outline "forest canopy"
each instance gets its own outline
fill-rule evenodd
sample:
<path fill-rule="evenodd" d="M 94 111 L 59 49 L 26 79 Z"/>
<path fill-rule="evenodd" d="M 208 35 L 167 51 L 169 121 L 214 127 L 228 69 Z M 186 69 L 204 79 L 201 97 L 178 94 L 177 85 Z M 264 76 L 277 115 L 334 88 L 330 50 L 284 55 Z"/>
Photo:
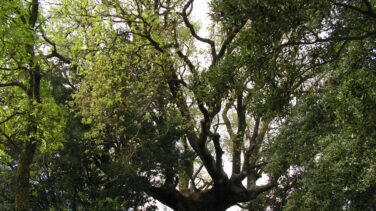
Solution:
<path fill-rule="evenodd" d="M 200 210 L 225 210 L 233 206 L 248 210 L 376 210 L 376 2 L 368 0 L 288 0 L 284 1 L 266 0 L 97 0 L 2 0 L 0 7 L 0 210 L 158 210 L 157 201 L 175 210 L 189 211 Z M 194 15 L 197 7 L 208 7 L 210 23 L 203 37 L 200 23 Z"/>

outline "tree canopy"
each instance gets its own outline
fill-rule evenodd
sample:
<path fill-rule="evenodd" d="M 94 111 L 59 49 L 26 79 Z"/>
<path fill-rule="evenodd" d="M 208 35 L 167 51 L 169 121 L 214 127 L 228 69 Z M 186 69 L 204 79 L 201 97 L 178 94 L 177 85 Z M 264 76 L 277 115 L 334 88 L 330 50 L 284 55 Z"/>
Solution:
<path fill-rule="evenodd" d="M 190 0 L 86 0 L 82 1 L 72 0 L 8 0 L 0 4 L 0 176 L 0 210 L 157 210 L 156 200 L 175 210 L 224 210 L 235 205 L 248 210 L 374 210 L 376 202 L 376 129 L 376 3 L 366 0 L 288 0 L 283 2 L 272 0 L 213 0 L 205 2 Z M 209 7 L 208 17 L 211 21 L 208 38 L 200 35 L 200 23 L 196 21 L 193 12 L 198 4 Z"/>

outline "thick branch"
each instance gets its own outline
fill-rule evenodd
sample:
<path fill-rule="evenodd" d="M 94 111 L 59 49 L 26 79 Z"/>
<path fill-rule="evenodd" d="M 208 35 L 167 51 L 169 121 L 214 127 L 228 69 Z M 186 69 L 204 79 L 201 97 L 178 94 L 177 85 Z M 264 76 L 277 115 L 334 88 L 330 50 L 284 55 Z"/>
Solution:
<path fill-rule="evenodd" d="M 230 139 L 234 138 L 235 135 L 230 121 L 227 116 L 228 112 L 231 107 L 233 103 L 233 100 L 230 100 L 226 105 L 223 111 L 222 116 L 224 123 L 226 127 L 228 134 L 229 132 L 230 138 Z"/>
<path fill-rule="evenodd" d="M 211 53 L 213 60 L 214 61 L 216 57 L 216 53 L 215 44 L 213 40 L 207 38 L 203 38 L 199 36 L 194 28 L 193 24 L 189 21 L 187 13 L 188 8 L 192 5 L 193 1 L 194 0 L 189 0 L 185 5 L 183 8 L 183 11 L 181 15 L 186 26 L 187 27 L 188 27 L 193 37 L 202 42 L 209 44 L 211 48 Z"/>
<path fill-rule="evenodd" d="M 188 57 L 189 56 L 184 55 L 181 50 L 177 50 L 177 53 L 180 58 L 183 59 L 183 60 L 188 66 L 193 74 L 197 73 L 196 72 L 195 67 L 191 61 Z"/>
<path fill-rule="evenodd" d="M 226 38 L 222 44 L 222 45 L 219 52 L 218 51 L 218 55 L 216 55 L 215 60 L 213 62 L 214 65 L 216 61 L 217 61 L 223 57 L 229 45 L 240 31 L 244 26 L 246 22 L 247 21 L 243 21 L 240 26 L 236 27 L 235 28 Z"/>
<path fill-rule="evenodd" d="M 236 180 L 241 181 L 249 174 L 249 161 L 251 154 L 251 149 L 253 149 L 255 147 L 256 143 L 256 138 L 258 137 L 258 133 L 260 124 L 260 117 L 257 117 L 255 120 L 255 124 L 253 130 L 252 136 L 249 140 L 249 148 L 245 153 L 244 161 L 241 173 L 237 175 L 233 175 Z"/>
<path fill-rule="evenodd" d="M 263 192 L 267 191 L 274 187 L 274 183 L 272 182 L 270 182 L 264 185 L 259 186 L 255 186 L 249 190 L 247 191 L 248 195 L 248 199 L 247 201 L 254 199 L 260 194 Z"/>
<path fill-rule="evenodd" d="M 216 157 L 216 161 L 217 169 L 221 169 L 223 168 L 222 164 L 223 160 L 222 162 L 222 156 L 224 152 L 223 151 L 220 145 L 220 135 L 217 133 L 211 135 L 212 137 L 213 142 L 214 144 Z"/>
<path fill-rule="evenodd" d="M 201 147 L 205 147 L 206 141 L 209 134 L 211 122 L 212 122 L 212 118 L 209 112 L 204 105 L 200 100 L 197 100 L 199 109 L 203 115 L 204 117 L 201 121 L 201 131 L 199 141 L 199 146 Z"/>
<path fill-rule="evenodd" d="M 241 92 L 237 93 L 237 104 L 236 111 L 237 109 L 238 129 L 235 137 L 233 140 L 233 150 L 232 159 L 233 157 L 232 164 L 232 175 L 236 175 L 240 173 L 241 161 L 241 150 L 243 143 L 244 134 L 246 127 L 246 119 L 245 114 L 246 116 L 246 111 L 243 104 L 243 94 L 244 93 Z"/>
<path fill-rule="evenodd" d="M 167 205 L 175 210 L 180 210 L 182 209 L 181 205 L 186 201 L 184 196 L 177 190 L 174 188 L 159 187 L 155 187 L 150 185 L 150 187 L 148 189 L 148 194 L 159 201 L 166 205 Z"/>
<path fill-rule="evenodd" d="M 374 32 L 369 32 L 359 36 L 342 36 L 323 38 L 319 38 L 312 41 L 306 41 L 308 42 L 302 41 L 292 42 L 288 42 L 280 45 L 280 47 L 284 47 L 294 45 L 310 45 L 318 43 L 328 42 L 333 41 L 352 41 L 361 40 L 365 39 L 369 37 L 376 36 L 376 31 L 372 31 Z"/>
<path fill-rule="evenodd" d="M 39 4 L 38 0 L 33 0 L 31 3 L 31 12 L 29 20 L 29 25 L 33 28 L 35 27 L 37 20 L 38 16 Z"/>
<path fill-rule="evenodd" d="M 237 135 L 244 135 L 244 133 L 246 126 L 246 112 L 245 108 L 243 104 L 243 93 L 241 92 L 237 94 L 237 108 L 236 106 L 238 121 L 238 126 Z"/>
<path fill-rule="evenodd" d="M 206 145 L 199 144 L 201 139 L 207 138 L 207 134 L 201 134 L 200 140 L 196 133 L 194 128 L 195 124 L 193 118 L 190 113 L 188 106 L 184 97 L 180 89 L 180 87 L 178 84 L 177 89 L 178 93 L 175 97 L 176 104 L 182 115 L 187 122 L 187 138 L 189 143 L 193 149 L 197 154 L 203 162 L 206 169 L 211 177 L 212 177 L 213 181 L 217 182 L 224 178 L 224 174 L 223 169 L 217 169 L 216 163 L 213 157 L 210 152 L 206 147 Z M 205 131 L 206 133 L 210 131 Z"/>

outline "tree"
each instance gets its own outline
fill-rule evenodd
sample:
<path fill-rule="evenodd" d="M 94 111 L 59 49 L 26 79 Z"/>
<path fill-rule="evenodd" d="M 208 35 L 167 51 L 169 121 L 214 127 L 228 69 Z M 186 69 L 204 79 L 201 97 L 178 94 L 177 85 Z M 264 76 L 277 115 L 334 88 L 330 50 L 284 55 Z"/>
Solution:
<path fill-rule="evenodd" d="M 105 1 L 98 3 L 87 1 L 78 5 L 76 9 L 67 11 L 69 17 L 83 17 L 73 24 L 85 30 L 80 47 L 88 53 L 80 65 L 84 75 L 76 100 L 86 123 L 92 126 L 91 136 L 96 142 L 103 155 L 98 158 L 98 165 L 113 185 L 132 184 L 136 190 L 140 190 L 171 207 L 178 210 L 223 210 L 233 205 L 255 199 L 258 195 L 275 187 L 281 177 L 288 173 L 288 165 L 277 174 L 269 174 L 269 183 L 260 186 L 255 183 L 262 173 L 268 173 L 266 166 L 273 155 L 266 153 L 272 145 L 273 127 L 286 125 L 284 119 L 289 116 L 295 101 L 300 101 L 303 93 L 312 86 L 311 82 L 326 73 L 325 67 L 338 59 L 351 40 L 373 39 L 375 33 L 372 19 L 374 14 L 373 5 L 367 1 L 350 3 L 335 1 L 288 1 L 282 4 L 272 1 L 211 1 L 212 17 L 216 24 L 213 30 L 217 37 L 213 39 L 201 37 L 197 32 L 197 28 L 190 18 L 193 1 Z M 197 41 L 208 47 L 209 65 L 201 64 L 195 59 L 198 53 L 193 44 Z M 232 170 L 229 176 L 223 167 L 225 152 L 232 161 Z M 353 27 L 359 17 L 367 21 L 367 29 Z M 247 188 L 241 182 L 247 179 Z M 350 15 L 342 15 L 350 9 Z"/>
<path fill-rule="evenodd" d="M 309 90 L 301 101 L 297 103 L 293 113 L 287 120 L 286 125 L 282 127 L 281 132 L 276 138 L 279 142 L 275 146 L 275 158 L 280 157 L 285 159 L 277 159 L 281 165 L 294 166 L 298 169 L 296 173 L 299 178 L 294 186 L 290 187 L 288 191 L 290 194 L 285 206 L 286 210 L 294 210 L 304 207 L 308 210 L 322 209 L 326 210 L 333 209 L 337 210 L 345 208 L 347 210 L 370 210 L 375 209 L 375 193 L 374 162 L 373 158 L 375 153 L 374 138 L 374 128 L 376 124 L 374 116 L 375 95 L 373 91 L 375 87 L 375 61 L 372 55 L 372 50 L 375 46 L 372 40 L 353 42 L 347 49 L 342 59 L 330 66 L 330 78 L 314 90 Z M 301 149 L 306 153 L 300 153 Z M 297 135 L 296 131 L 300 131 Z"/>
<path fill-rule="evenodd" d="M 0 57 L 0 73 L 1 81 L 0 85 L 1 103 L 0 153 L 2 157 L 1 167 L 5 175 L 7 170 L 11 175 L 15 185 L 12 187 L 15 199 L 15 210 L 30 210 L 31 193 L 30 182 L 32 178 L 31 174 L 33 161 L 37 153 L 57 149 L 62 138 L 60 133 L 64 125 L 64 120 L 63 113 L 53 99 L 49 91 L 50 84 L 47 80 L 43 80 L 44 76 L 49 74 L 50 70 L 47 61 L 49 56 L 43 54 L 42 49 L 44 45 L 40 35 L 43 31 L 43 25 L 40 21 L 41 17 L 40 12 L 40 3 L 36 0 L 28 2 L 20 1 L 7 1 L 1 4 L 1 11 L 0 15 L 1 27 L 0 35 L 1 35 L 0 45 L 2 49 Z"/>
<path fill-rule="evenodd" d="M 15 193 L 17 210 L 29 210 L 30 178 L 35 178 L 33 189 L 33 200 L 39 209 L 126 209 L 130 208 L 151 210 L 156 209 L 148 197 L 154 198 L 176 210 L 224 210 L 233 205 L 245 206 L 249 209 L 342 209 L 372 209 L 375 182 L 374 173 L 374 74 L 375 4 L 366 0 L 358 1 L 287 0 L 282 4 L 275 0 L 255 1 L 213 0 L 209 2 L 213 22 L 209 39 L 199 35 L 199 25 L 192 20 L 193 0 L 127 1 L 61 0 L 49 5 L 45 21 L 38 13 L 38 1 L 28 2 L 10 1 L 3 5 L 0 19 L 12 34 L 1 31 L 3 53 L 0 58 L 4 81 L 1 85 L 3 124 L 0 155 L 8 159 L 1 166 L 1 181 L 5 181 L 5 190 Z M 7 183 L 7 164 L 18 169 L 17 187 L 14 191 Z M 31 162 L 36 161 L 33 171 L 40 176 L 30 177 Z M 64 112 L 63 119 L 57 110 L 64 108 L 71 108 L 71 113 Z M 257 182 L 264 175 L 269 176 L 265 185 Z M 64 143 L 65 148 L 56 150 L 58 143 Z M 231 162 L 230 171 L 223 166 Z M 13 26 L 25 26 L 18 31 Z M 17 146 L 25 147 L 21 154 Z M 206 46 L 202 51 L 198 45 Z"/>

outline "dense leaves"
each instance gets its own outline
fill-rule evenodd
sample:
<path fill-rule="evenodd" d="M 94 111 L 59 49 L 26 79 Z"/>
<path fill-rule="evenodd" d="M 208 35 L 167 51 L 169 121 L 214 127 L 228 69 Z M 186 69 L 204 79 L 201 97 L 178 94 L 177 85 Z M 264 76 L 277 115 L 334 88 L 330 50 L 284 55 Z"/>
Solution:
<path fill-rule="evenodd" d="M 274 152 L 280 156 L 279 161 L 284 161 L 279 165 L 295 166 L 295 170 L 299 177 L 296 187 L 292 189 L 292 195 L 286 205 L 288 209 L 294 210 L 300 207 L 306 207 L 306 209 L 340 209 L 344 206 L 351 210 L 374 210 L 374 175 L 375 168 L 373 158 L 375 154 L 374 142 L 375 138 L 375 95 L 374 91 L 375 81 L 375 61 L 372 56 L 373 52 L 368 49 L 370 42 L 356 42 L 353 46 L 349 46 L 346 56 L 335 65 L 331 76 L 320 86 L 308 91 L 303 100 L 299 101 L 295 107 L 294 112 L 287 121 L 287 125 L 282 128 L 282 133 L 276 137 L 279 141 Z"/>
<path fill-rule="evenodd" d="M 0 209 L 9 210 L 128 210 L 156 210 L 155 199 L 176 210 L 224 210 L 236 204 L 250 210 L 375 210 L 376 75 L 375 69 L 376 4 L 371 1 L 350 1 L 330 0 L 246 1 L 213 0 L 208 2 L 212 23 L 209 37 L 201 37 L 198 24 L 192 20 L 193 0 L 115 1 L 75 0 L 34 1 L 11 0 L 0 4 L 0 189 Z"/>

